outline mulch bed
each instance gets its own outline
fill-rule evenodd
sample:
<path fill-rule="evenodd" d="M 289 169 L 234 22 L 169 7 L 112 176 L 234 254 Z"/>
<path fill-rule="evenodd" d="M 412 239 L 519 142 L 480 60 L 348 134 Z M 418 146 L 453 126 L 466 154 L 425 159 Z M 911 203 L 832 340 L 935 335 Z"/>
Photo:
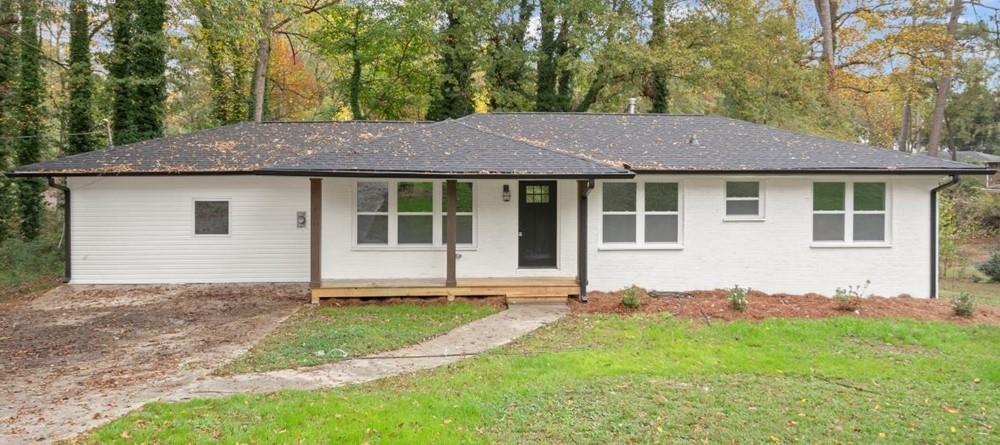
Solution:
<path fill-rule="evenodd" d="M 749 306 L 743 313 L 730 308 L 723 290 L 699 291 L 656 293 L 656 298 L 639 289 L 642 305 L 637 309 L 631 309 L 622 305 L 622 292 L 589 292 L 587 304 L 572 300 L 570 304 L 572 313 L 619 313 L 624 314 L 642 312 L 648 313 L 669 312 L 679 317 L 704 321 L 717 320 L 762 320 L 770 318 L 800 318 L 811 319 L 841 316 L 855 316 L 867 318 L 906 318 L 920 320 L 1000 325 L 1000 308 L 978 304 L 972 317 L 954 316 L 948 299 L 918 299 L 904 296 L 888 298 L 874 296 L 854 301 L 854 310 L 839 309 L 835 300 L 816 294 L 797 295 L 787 294 L 767 294 L 753 290 L 749 297 Z"/>

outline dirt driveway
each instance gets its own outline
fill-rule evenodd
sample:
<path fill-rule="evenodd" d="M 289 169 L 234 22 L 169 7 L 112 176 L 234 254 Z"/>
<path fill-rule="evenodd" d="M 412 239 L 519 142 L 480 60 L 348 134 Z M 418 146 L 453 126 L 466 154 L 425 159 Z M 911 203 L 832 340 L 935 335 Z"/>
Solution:
<path fill-rule="evenodd" d="M 190 285 L 162 287 L 61 287 L 30 300 L 0 307 L 0 444 L 48 442 L 67 438 L 119 416 L 140 405 L 202 376 L 241 353 L 307 301 L 305 287 L 296 285 Z"/>

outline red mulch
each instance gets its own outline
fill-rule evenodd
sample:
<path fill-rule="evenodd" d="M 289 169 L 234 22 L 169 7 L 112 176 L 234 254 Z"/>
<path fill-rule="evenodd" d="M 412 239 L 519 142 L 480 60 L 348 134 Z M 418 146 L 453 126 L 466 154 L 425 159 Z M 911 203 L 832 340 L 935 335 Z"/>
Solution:
<path fill-rule="evenodd" d="M 835 300 L 816 294 L 797 295 L 785 294 L 771 295 L 756 291 L 750 292 L 748 309 L 742 312 L 731 309 L 725 297 L 725 290 L 718 289 L 711 291 L 691 291 L 655 298 L 640 290 L 642 305 L 637 309 L 626 308 L 622 303 L 621 292 L 589 292 L 587 304 L 573 300 L 570 304 L 572 313 L 602 313 L 669 312 L 680 317 L 701 320 L 762 320 L 770 318 L 801 318 L 810 319 L 840 316 L 855 316 L 867 318 L 905 318 L 921 320 L 1000 325 L 1000 308 L 978 304 L 972 317 L 962 317 L 953 315 L 949 299 L 918 299 L 904 296 L 891 298 L 875 297 L 854 300 L 855 311 L 839 309 Z"/>

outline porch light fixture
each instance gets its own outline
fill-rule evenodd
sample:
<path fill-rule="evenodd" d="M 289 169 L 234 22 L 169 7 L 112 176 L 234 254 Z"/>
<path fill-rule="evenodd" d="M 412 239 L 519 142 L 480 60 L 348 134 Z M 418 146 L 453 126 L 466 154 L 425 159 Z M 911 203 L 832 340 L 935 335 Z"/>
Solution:
<path fill-rule="evenodd" d="M 502 198 L 504 202 L 509 202 L 511 198 L 510 187 L 507 183 L 503 185 L 502 194 Z"/>

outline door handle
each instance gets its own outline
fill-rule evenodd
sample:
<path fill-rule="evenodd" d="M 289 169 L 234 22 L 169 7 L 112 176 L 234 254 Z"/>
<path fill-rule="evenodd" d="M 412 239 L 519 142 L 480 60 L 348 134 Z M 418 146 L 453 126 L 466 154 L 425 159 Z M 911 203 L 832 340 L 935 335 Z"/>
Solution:
<path fill-rule="evenodd" d="M 522 237 L 523 236 L 523 232 L 519 231 L 518 233 L 518 237 Z"/>

